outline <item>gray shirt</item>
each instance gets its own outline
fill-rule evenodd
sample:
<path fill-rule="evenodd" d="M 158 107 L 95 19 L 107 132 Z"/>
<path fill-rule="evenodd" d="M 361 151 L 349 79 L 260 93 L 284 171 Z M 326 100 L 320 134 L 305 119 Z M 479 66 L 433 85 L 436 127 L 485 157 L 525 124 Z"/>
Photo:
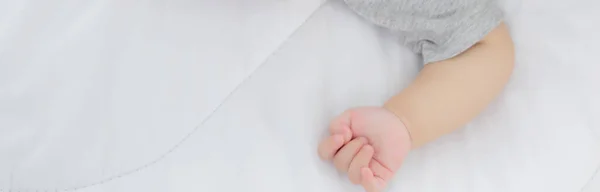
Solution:
<path fill-rule="evenodd" d="M 424 64 L 451 58 L 463 52 L 479 41 L 502 21 L 504 15 L 494 0 L 344 0 L 348 6 L 360 15 L 369 21 L 382 27 L 389 29 L 399 36 L 402 43 L 423 56 Z"/>

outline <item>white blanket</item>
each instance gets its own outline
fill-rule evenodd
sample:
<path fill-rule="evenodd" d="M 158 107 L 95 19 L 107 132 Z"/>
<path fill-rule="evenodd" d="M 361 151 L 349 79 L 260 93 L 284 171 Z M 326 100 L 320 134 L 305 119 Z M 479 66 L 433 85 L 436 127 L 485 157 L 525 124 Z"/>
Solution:
<path fill-rule="evenodd" d="M 40 192 L 67 191 L 114 192 L 151 191 L 243 191 L 250 192 L 301 191 L 328 192 L 361 191 L 360 187 L 352 185 L 329 164 L 317 159 L 316 150 L 317 141 L 325 136 L 327 122 L 342 110 L 355 106 L 379 105 L 411 81 L 419 69 L 417 57 L 396 43 L 389 34 L 368 24 L 347 10 L 341 3 L 316 0 L 195 0 L 95 0 L 85 1 L 63 0 L 0 0 L 0 191 Z M 463 129 L 412 153 L 389 191 L 546 191 L 571 192 L 600 190 L 600 82 L 598 58 L 600 47 L 600 12 L 600 1 L 514 0 L 504 2 L 517 51 L 517 66 L 512 80 L 501 97 L 483 114 Z"/>

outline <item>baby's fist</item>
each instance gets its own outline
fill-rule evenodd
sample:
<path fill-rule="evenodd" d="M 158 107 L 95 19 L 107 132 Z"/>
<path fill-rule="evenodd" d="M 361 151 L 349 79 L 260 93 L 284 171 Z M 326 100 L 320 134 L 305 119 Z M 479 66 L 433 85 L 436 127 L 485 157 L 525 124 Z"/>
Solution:
<path fill-rule="evenodd" d="M 319 154 L 322 159 L 327 160 L 333 160 L 334 164 L 338 170 L 347 173 L 351 181 L 356 184 L 361 184 L 369 192 L 378 192 L 382 191 L 398 169 L 407 154 L 411 148 L 411 143 L 409 134 L 405 126 L 400 119 L 391 112 L 381 107 L 362 107 L 348 110 L 332 121 L 329 128 L 331 135 L 320 143 L 319 148 Z"/>

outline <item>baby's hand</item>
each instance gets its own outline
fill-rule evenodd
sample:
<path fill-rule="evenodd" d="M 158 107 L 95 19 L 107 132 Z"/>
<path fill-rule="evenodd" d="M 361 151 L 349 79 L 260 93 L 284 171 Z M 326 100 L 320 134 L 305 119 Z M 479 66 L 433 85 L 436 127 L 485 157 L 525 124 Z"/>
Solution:
<path fill-rule="evenodd" d="M 355 184 L 360 184 L 365 188 L 367 192 L 378 192 L 382 191 L 398 169 L 411 148 L 411 143 L 409 134 L 405 126 L 400 119 L 391 112 L 383 108 L 377 107 L 365 107 L 361 108 L 357 108 L 346 111 L 331 122 L 330 129 L 331 135 L 320 143 L 318 151 L 321 158 L 325 160 L 333 160 L 335 166 L 338 170 L 348 174 L 350 181 Z"/>

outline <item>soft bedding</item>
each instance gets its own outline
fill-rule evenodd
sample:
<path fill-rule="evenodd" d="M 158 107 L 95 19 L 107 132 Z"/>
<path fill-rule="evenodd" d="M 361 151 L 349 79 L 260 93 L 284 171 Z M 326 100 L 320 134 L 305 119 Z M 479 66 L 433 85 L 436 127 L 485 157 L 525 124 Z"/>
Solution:
<path fill-rule="evenodd" d="M 316 157 L 316 142 L 326 134 L 326 126 L 330 118 L 349 107 L 380 104 L 411 81 L 420 67 L 418 58 L 405 48 L 400 46 L 390 34 L 363 21 L 337 1 L 302 0 L 282 1 L 244 1 L 240 0 L 204 1 L 165 0 L 161 1 L 118 0 L 110 1 L 30 1 L 0 1 L 0 191 L 42 192 L 59 191 L 127 191 L 261 191 L 361 191 L 359 187 L 352 185 L 330 165 Z M 389 191 L 598 191 L 600 183 L 600 88 L 596 53 L 600 50 L 599 25 L 598 2 L 581 0 L 568 2 L 555 0 L 504 1 L 503 3 L 516 44 L 517 66 L 512 80 L 501 97 L 479 117 L 463 129 L 412 153 Z"/>

